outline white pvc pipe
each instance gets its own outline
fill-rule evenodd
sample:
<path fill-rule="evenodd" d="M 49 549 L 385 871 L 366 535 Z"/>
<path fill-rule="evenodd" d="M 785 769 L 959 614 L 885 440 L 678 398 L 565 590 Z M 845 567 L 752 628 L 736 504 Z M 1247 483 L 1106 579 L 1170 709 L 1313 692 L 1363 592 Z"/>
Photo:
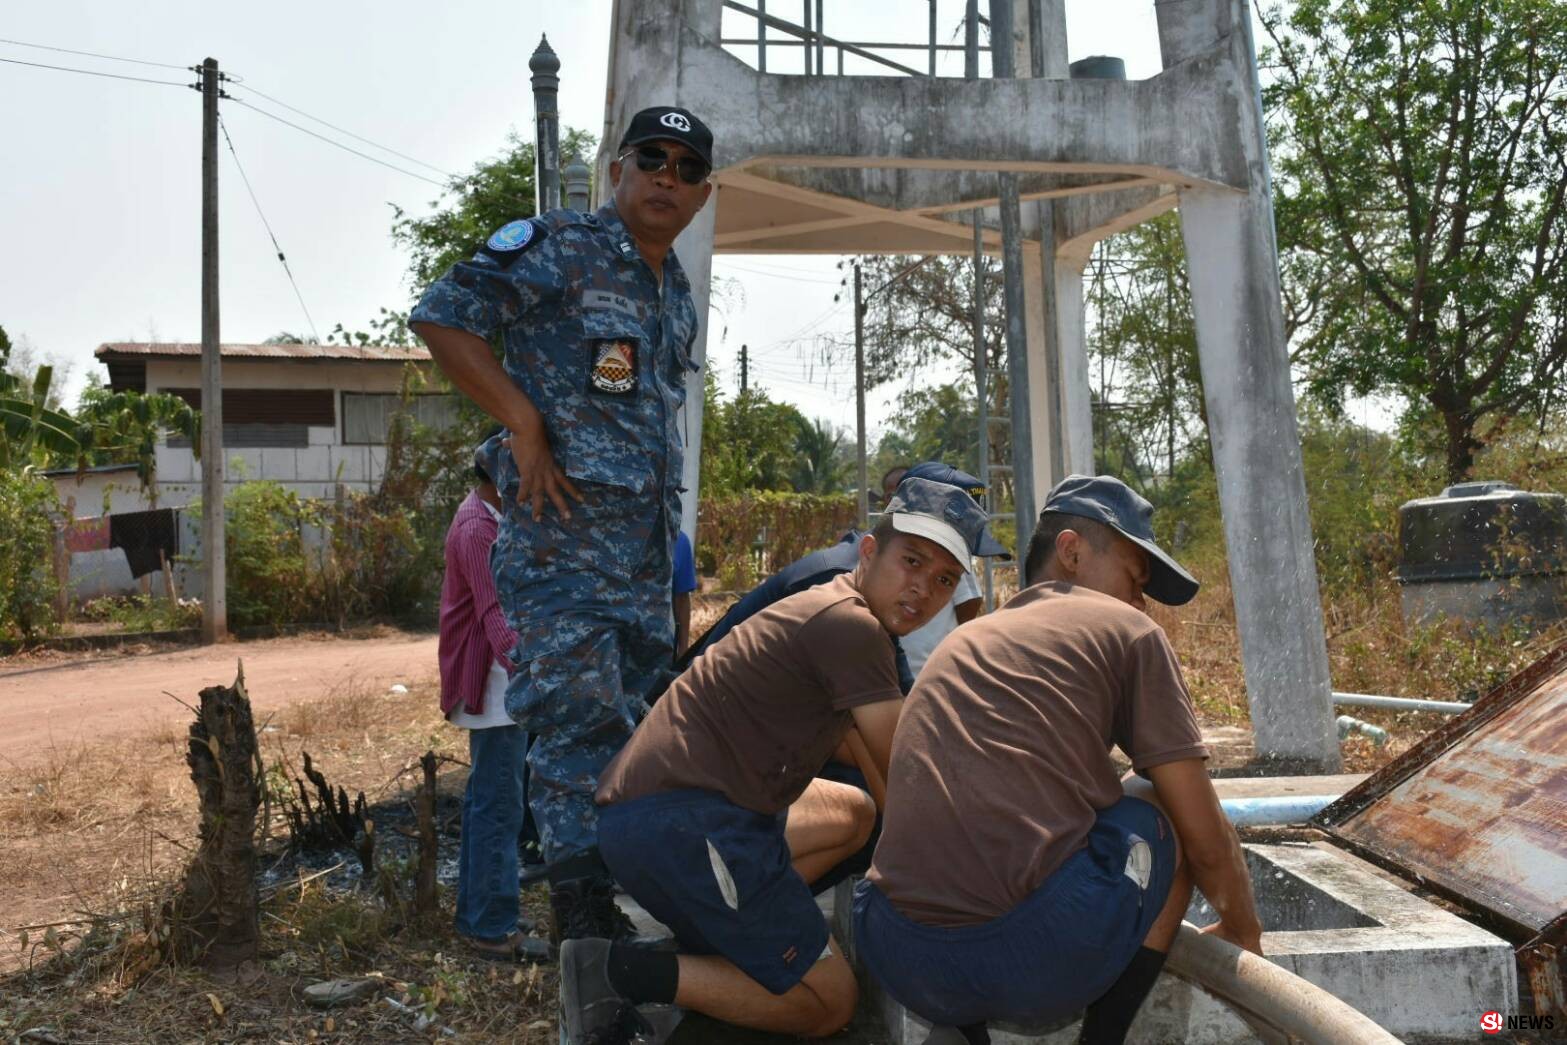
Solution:
<path fill-rule="evenodd" d="M 1348 1041 L 1361 1045 L 1398 1045 L 1399 1040 L 1369 1018 L 1325 990 L 1264 959 L 1185 923 L 1181 926 L 1169 953 L 1166 970 L 1198 986 L 1233 1008 L 1247 1022 L 1260 1029 L 1264 1026 L 1308 1045 L 1337 1045 Z"/>
<path fill-rule="evenodd" d="M 1472 705 L 1468 703 L 1437 701 L 1376 695 L 1360 694 L 1334 691 L 1331 696 L 1335 705 L 1371 707 L 1408 711 L 1421 711 L 1455 715 L 1468 710 Z"/>
<path fill-rule="evenodd" d="M 1337 795 L 1316 795 L 1312 796 L 1273 796 L 1223 799 L 1220 804 L 1225 814 L 1235 827 L 1278 826 L 1304 823 L 1341 796 Z"/>

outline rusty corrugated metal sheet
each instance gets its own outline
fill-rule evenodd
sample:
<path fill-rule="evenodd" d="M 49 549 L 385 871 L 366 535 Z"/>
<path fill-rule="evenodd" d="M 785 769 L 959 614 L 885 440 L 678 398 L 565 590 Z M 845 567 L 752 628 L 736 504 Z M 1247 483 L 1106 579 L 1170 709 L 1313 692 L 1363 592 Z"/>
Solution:
<path fill-rule="evenodd" d="M 302 344 L 237 344 L 225 343 L 220 346 L 222 357 L 291 360 L 348 360 L 381 362 L 428 361 L 430 357 L 427 350 L 420 346 L 377 346 Z M 104 343 L 95 350 L 95 356 L 101 360 L 116 357 L 157 357 L 180 358 L 201 356 L 200 343 Z"/>
<path fill-rule="evenodd" d="M 1324 811 L 1315 821 L 1348 846 L 1512 929 L 1515 938 L 1533 938 L 1567 911 L 1567 644 L 1563 644 L 1502 685 Z"/>

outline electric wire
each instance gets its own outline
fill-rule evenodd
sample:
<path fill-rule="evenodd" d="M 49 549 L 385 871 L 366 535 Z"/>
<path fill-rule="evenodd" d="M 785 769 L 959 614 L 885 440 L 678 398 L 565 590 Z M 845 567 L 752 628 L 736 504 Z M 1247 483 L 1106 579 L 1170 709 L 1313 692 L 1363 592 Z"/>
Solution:
<path fill-rule="evenodd" d="M 113 79 L 180 87 L 188 87 L 192 85 L 174 81 L 162 80 L 69 67 L 25 61 L 18 59 L 0 57 L 0 62 L 43 69 L 68 72 Z"/>
<path fill-rule="evenodd" d="M 354 133 L 284 102 L 248 84 L 243 84 L 243 89 L 264 99 L 273 104 L 396 157 L 436 172 L 449 179 L 457 177 L 450 172 L 438 167 Z"/>
<path fill-rule="evenodd" d="M 316 343 L 321 344 L 322 340 L 306 305 L 302 294 L 274 232 L 262 209 L 258 199 L 240 161 L 225 123 L 220 117 L 218 121 L 219 126 L 237 169 L 265 229 L 277 253 L 277 257 L 293 289 Z"/>
<path fill-rule="evenodd" d="M 229 100 L 250 110 L 359 157 L 405 175 L 445 189 L 449 187 L 447 183 L 410 171 L 360 151 L 342 143 L 285 119 L 247 102 L 240 98 L 230 96 Z"/>
<path fill-rule="evenodd" d="M 156 62 L 140 59 L 109 55 L 93 52 L 40 44 L 20 40 L 0 38 L 0 44 L 5 44 L 38 49 L 81 56 L 165 68 L 187 70 L 189 66 L 171 63 Z"/>

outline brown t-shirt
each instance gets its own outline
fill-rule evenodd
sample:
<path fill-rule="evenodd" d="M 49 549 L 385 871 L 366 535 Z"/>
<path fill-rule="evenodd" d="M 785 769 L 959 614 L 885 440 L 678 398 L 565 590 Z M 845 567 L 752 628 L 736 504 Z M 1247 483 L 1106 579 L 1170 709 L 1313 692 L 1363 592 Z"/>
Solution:
<path fill-rule="evenodd" d="M 835 750 L 852 721 L 850 708 L 902 697 L 890 637 L 870 611 L 848 573 L 833 580 L 778 601 L 736 627 L 671 684 L 629 742 L 602 773 L 595 801 L 604 805 L 671 790 L 697 788 L 720 792 L 736 805 L 764 814 L 779 813 L 796 800 Z"/>
<path fill-rule="evenodd" d="M 1182 759 L 1207 757 L 1184 682 L 1163 630 L 1145 614 L 1110 596 L 1070 584 L 1049 582 L 1026 588 L 999 611 L 956 629 L 931 656 L 906 702 L 894 739 L 884 827 L 869 876 L 901 913 L 919 923 L 944 926 L 974 924 L 998 918 L 1019 904 L 1084 844 L 1097 812 L 1114 804 L 1124 793 L 1108 749 L 1118 744 L 1139 770 Z"/>

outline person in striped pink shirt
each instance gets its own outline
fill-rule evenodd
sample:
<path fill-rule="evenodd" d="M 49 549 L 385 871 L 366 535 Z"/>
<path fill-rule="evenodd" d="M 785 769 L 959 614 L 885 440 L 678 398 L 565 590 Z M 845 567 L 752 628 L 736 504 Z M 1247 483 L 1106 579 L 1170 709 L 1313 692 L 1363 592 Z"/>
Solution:
<path fill-rule="evenodd" d="M 469 731 L 470 772 L 464 797 L 455 925 L 481 955 L 501 960 L 532 959 L 547 954 L 547 945 L 527 933 L 532 924 L 519 919 L 519 839 L 526 817 L 526 734 L 506 713 L 504 695 L 517 640 L 500 610 L 490 564 L 490 551 L 498 532 L 500 501 L 496 487 L 477 461 L 474 467 L 476 484 L 456 512 L 445 539 L 445 571 L 440 604 L 438 653 L 441 679 L 441 708 L 450 723 Z"/>

